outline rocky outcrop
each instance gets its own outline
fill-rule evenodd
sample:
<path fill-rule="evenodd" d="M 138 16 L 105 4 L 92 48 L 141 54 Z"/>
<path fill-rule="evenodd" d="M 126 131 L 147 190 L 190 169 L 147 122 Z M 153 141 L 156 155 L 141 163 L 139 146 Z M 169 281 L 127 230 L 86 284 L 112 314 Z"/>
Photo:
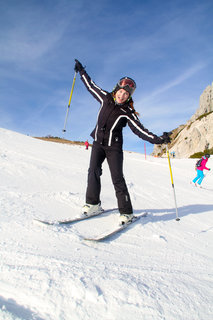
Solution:
<path fill-rule="evenodd" d="M 201 93 L 199 107 L 196 112 L 191 118 L 190 121 L 196 121 L 196 119 L 205 114 L 209 113 L 213 111 L 213 82 L 212 85 L 207 86 L 207 87 L 202 94 Z"/>
<path fill-rule="evenodd" d="M 195 113 L 185 125 L 181 125 L 177 128 L 173 130 L 171 137 L 171 143 L 168 147 L 170 152 L 175 152 L 176 158 L 187 158 L 198 152 L 202 152 L 206 149 L 213 149 L 213 82 L 211 86 L 210 84 L 204 91 L 200 97 L 199 107 Z M 161 156 L 165 155 L 165 145 L 160 146 L 156 145 L 155 146 L 152 154 L 154 155 Z"/>

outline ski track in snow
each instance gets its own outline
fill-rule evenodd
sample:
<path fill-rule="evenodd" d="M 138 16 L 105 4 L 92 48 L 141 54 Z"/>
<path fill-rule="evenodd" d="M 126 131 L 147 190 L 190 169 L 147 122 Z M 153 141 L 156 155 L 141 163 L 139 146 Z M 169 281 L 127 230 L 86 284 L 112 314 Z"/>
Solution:
<path fill-rule="evenodd" d="M 33 223 L 33 218 L 54 220 L 71 218 L 78 214 L 84 201 L 90 151 L 78 146 L 71 146 L 45 142 L 0 128 L 0 216 L 0 319 L 41 320 L 125 320 L 133 319 L 138 320 L 209 320 L 213 318 L 212 246 L 213 228 L 212 224 L 213 204 L 211 190 L 193 188 L 189 183 L 195 174 L 193 167 L 194 161 L 189 159 L 172 159 L 172 164 L 180 221 L 175 221 L 175 208 L 167 159 L 158 159 L 151 157 L 144 159 L 145 155 L 125 152 L 124 167 L 125 176 L 132 199 L 136 215 L 147 210 L 148 216 L 137 222 L 127 230 L 99 243 L 88 242 L 81 240 L 85 236 L 96 235 L 117 225 L 119 212 L 105 213 L 101 216 L 71 225 L 57 226 L 43 226 Z M 106 208 L 113 208 L 117 206 L 108 168 L 104 162 L 102 181 L 102 205 Z M 209 189 L 213 188 L 213 174 L 208 174 L 203 183 Z M 212 158 L 207 165 L 212 168 Z"/>

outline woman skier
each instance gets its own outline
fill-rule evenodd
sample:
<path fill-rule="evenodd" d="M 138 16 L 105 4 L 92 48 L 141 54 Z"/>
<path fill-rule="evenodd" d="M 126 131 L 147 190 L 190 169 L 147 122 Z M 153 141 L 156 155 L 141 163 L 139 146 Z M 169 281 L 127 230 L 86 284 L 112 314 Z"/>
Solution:
<path fill-rule="evenodd" d="M 197 185 L 198 184 L 199 187 L 202 188 L 201 185 L 202 182 L 204 178 L 204 174 L 203 171 L 204 169 L 210 171 L 210 168 L 207 168 L 206 165 L 207 162 L 210 157 L 210 154 L 205 154 L 205 156 L 203 156 L 201 160 L 202 160 L 199 166 L 197 168 L 196 166 L 197 173 L 197 175 L 192 181 L 196 187 Z M 195 183 L 197 182 L 197 184 Z"/>
<path fill-rule="evenodd" d="M 142 139 L 154 144 L 163 144 L 170 142 L 169 134 L 165 132 L 162 136 L 159 137 L 148 130 L 142 125 L 133 106 L 132 96 L 136 88 L 136 84 L 134 80 L 128 77 L 122 78 L 114 88 L 112 92 L 107 92 L 96 85 L 91 79 L 80 62 L 76 59 L 74 70 L 80 73 L 81 79 L 87 89 L 100 104 L 101 104 L 95 128 L 92 132 L 91 135 L 94 140 L 91 153 L 90 164 L 88 172 L 88 178 L 86 196 L 86 203 L 82 209 L 82 213 L 88 216 L 102 211 L 100 198 L 101 184 L 100 178 L 102 173 L 102 162 L 107 159 L 117 199 L 120 215 L 119 219 L 121 225 L 133 219 L 133 210 L 129 194 L 123 174 L 123 152 L 122 148 L 123 142 L 122 129 L 128 124 L 132 131 Z"/>

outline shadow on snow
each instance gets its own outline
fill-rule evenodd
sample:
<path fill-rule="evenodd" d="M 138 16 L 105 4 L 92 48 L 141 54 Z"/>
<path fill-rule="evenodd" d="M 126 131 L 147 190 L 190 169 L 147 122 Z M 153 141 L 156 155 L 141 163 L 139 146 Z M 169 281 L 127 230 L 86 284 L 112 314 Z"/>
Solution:
<path fill-rule="evenodd" d="M 176 212 L 175 208 L 170 208 L 172 209 L 142 209 L 134 210 L 134 214 L 140 214 L 143 212 L 147 212 L 148 216 L 137 222 L 137 220 L 131 227 L 131 225 L 127 228 L 133 228 L 135 224 L 140 223 L 143 225 L 148 224 L 146 223 L 151 223 L 174 220 L 176 219 Z M 197 205 L 191 205 L 183 206 L 178 208 L 178 215 L 180 219 L 184 217 L 185 216 L 192 214 L 201 214 L 208 211 L 213 211 L 213 205 L 195 204 Z M 110 238 L 102 241 L 110 241 L 121 236 L 122 233 L 123 232 L 119 232 Z"/>
<path fill-rule="evenodd" d="M 134 213 L 138 214 L 142 211 L 147 211 L 147 212 L 152 214 L 152 222 L 165 221 L 176 219 L 176 212 L 175 208 L 170 208 L 172 209 L 149 209 L 135 210 Z M 178 215 L 180 219 L 184 217 L 185 216 L 192 214 L 201 214 L 208 211 L 213 211 L 213 205 L 207 204 L 209 205 L 203 204 L 197 204 L 193 205 L 189 205 L 180 207 L 178 207 Z"/>
<path fill-rule="evenodd" d="M 18 317 L 24 320 L 30 320 L 28 319 L 39 320 L 46 320 L 38 316 L 33 312 L 25 307 L 17 304 L 15 300 L 11 299 L 4 299 L 4 298 L 0 296 L 0 308 L 2 312 L 8 313 L 12 316 Z"/>

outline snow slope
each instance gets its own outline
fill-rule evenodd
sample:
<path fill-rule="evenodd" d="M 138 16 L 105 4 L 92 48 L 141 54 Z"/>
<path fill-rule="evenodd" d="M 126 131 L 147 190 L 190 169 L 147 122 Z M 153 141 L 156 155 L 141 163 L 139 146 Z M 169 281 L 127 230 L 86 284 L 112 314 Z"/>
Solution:
<path fill-rule="evenodd" d="M 33 222 L 33 218 L 51 219 L 76 217 L 84 202 L 85 191 L 90 152 L 82 147 L 45 142 L 0 128 L 0 319 L 73 320 L 151 320 L 213 320 L 213 284 L 212 280 L 213 266 L 213 226 L 212 222 L 213 208 L 213 178 L 212 171 L 208 172 L 202 186 L 207 189 L 198 189 L 188 183 L 195 175 L 194 166 L 195 160 L 183 159 L 171 159 L 180 221 L 175 221 L 175 213 L 173 193 L 167 159 L 149 157 L 145 160 L 142 154 L 125 152 L 124 170 L 136 215 L 146 210 L 150 215 L 131 226 L 128 230 L 100 243 L 87 242 L 83 240 L 83 236 L 97 235 L 117 224 L 119 214 L 114 212 L 69 226 L 42 226 Z M 102 205 L 105 209 L 116 207 L 116 201 L 107 164 L 104 163 L 102 182 Z M 213 160 L 209 159 L 208 166 L 213 169 Z"/>

